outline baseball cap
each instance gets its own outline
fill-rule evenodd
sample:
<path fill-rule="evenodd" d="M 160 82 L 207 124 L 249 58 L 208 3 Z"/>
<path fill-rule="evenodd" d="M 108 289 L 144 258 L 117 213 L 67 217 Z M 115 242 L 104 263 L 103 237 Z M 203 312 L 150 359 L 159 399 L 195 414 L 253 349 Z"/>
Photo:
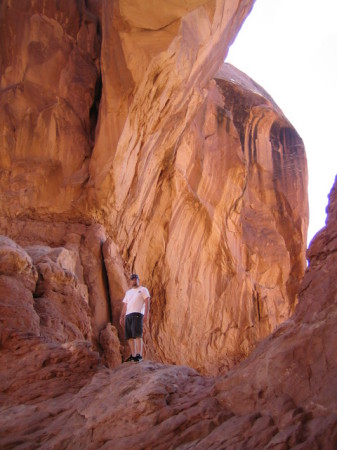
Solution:
<path fill-rule="evenodd" d="M 130 277 L 131 281 L 133 279 L 139 279 L 138 275 L 134 273 L 134 275 L 133 273 Z"/>

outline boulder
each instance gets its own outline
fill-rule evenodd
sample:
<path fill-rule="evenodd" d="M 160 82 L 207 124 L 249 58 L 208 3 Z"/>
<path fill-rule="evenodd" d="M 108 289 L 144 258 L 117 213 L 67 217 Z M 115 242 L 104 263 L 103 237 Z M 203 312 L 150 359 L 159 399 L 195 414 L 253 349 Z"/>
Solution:
<path fill-rule="evenodd" d="M 103 350 L 103 357 L 102 362 L 108 367 L 112 368 L 116 367 L 121 364 L 122 360 L 121 354 L 120 343 L 118 336 L 117 330 L 112 324 L 107 324 L 106 327 L 101 330 L 99 338 L 99 342 Z"/>
<path fill-rule="evenodd" d="M 37 271 L 29 255 L 18 245 L 12 240 L 5 236 L 0 236 L 0 324 L 1 322 L 0 334 L 1 344 L 4 345 L 9 336 L 14 332 L 26 334 L 39 335 L 39 317 L 34 308 L 34 300 L 33 295 L 35 291 L 38 276 Z"/>

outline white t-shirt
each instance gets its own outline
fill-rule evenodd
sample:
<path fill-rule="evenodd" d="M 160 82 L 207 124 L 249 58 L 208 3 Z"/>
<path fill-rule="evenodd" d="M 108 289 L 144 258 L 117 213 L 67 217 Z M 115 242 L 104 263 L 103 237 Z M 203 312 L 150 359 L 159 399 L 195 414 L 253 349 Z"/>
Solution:
<path fill-rule="evenodd" d="M 142 286 L 137 286 L 139 287 L 129 289 L 126 293 L 122 303 L 127 303 L 126 315 L 133 313 L 138 313 L 145 314 L 145 299 L 151 297 L 147 288 Z"/>

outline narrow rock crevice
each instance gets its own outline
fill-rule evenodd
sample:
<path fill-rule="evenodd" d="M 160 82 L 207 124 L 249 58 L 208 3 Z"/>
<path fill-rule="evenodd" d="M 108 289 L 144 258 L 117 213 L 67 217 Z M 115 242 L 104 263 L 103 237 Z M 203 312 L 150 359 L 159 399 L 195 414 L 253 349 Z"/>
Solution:
<path fill-rule="evenodd" d="M 91 57 L 97 69 L 97 76 L 92 104 L 89 113 L 89 130 L 90 148 L 93 149 L 95 141 L 96 126 L 97 126 L 99 110 L 99 106 L 102 94 L 102 78 L 100 66 L 102 39 L 102 28 L 98 4 L 92 3 L 87 0 L 85 0 L 80 6 L 80 22 L 86 27 L 90 24 L 95 24 L 96 30 L 92 44 Z"/>
<path fill-rule="evenodd" d="M 112 304 L 110 294 L 110 289 L 109 282 L 108 273 L 105 261 L 103 249 L 103 242 L 101 245 L 101 250 L 102 270 L 104 283 L 106 292 L 107 304 L 108 306 L 109 320 L 112 325 L 113 322 L 113 315 Z"/>
<path fill-rule="evenodd" d="M 89 133 L 91 148 L 93 148 L 95 141 L 96 128 L 97 126 L 99 115 L 99 108 L 102 95 L 102 78 L 101 73 L 99 73 L 97 79 L 95 87 L 95 90 L 93 102 L 89 112 Z"/>

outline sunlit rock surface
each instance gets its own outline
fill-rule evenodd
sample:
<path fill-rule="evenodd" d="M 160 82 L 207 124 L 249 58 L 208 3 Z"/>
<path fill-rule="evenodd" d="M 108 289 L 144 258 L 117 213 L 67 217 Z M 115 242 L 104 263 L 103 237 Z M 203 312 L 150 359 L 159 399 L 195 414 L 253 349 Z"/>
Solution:
<path fill-rule="evenodd" d="M 136 267 L 142 268 L 155 265 L 155 273 L 160 289 L 154 285 L 153 325 L 155 345 L 164 360 L 191 365 L 208 374 L 226 370 L 243 357 L 248 355 L 257 341 L 268 334 L 292 313 L 297 300 L 296 296 L 305 265 L 305 249 L 308 209 L 306 200 L 307 184 L 306 157 L 301 139 L 266 92 L 246 76 L 229 65 L 225 65 L 208 85 L 206 98 L 191 122 L 186 128 L 177 146 L 173 169 L 169 164 L 160 192 L 156 214 L 152 222 L 143 225 L 136 235 L 144 238 L 131 244 Z M 149 257 L 155 261 L 149 264 Z"/>

